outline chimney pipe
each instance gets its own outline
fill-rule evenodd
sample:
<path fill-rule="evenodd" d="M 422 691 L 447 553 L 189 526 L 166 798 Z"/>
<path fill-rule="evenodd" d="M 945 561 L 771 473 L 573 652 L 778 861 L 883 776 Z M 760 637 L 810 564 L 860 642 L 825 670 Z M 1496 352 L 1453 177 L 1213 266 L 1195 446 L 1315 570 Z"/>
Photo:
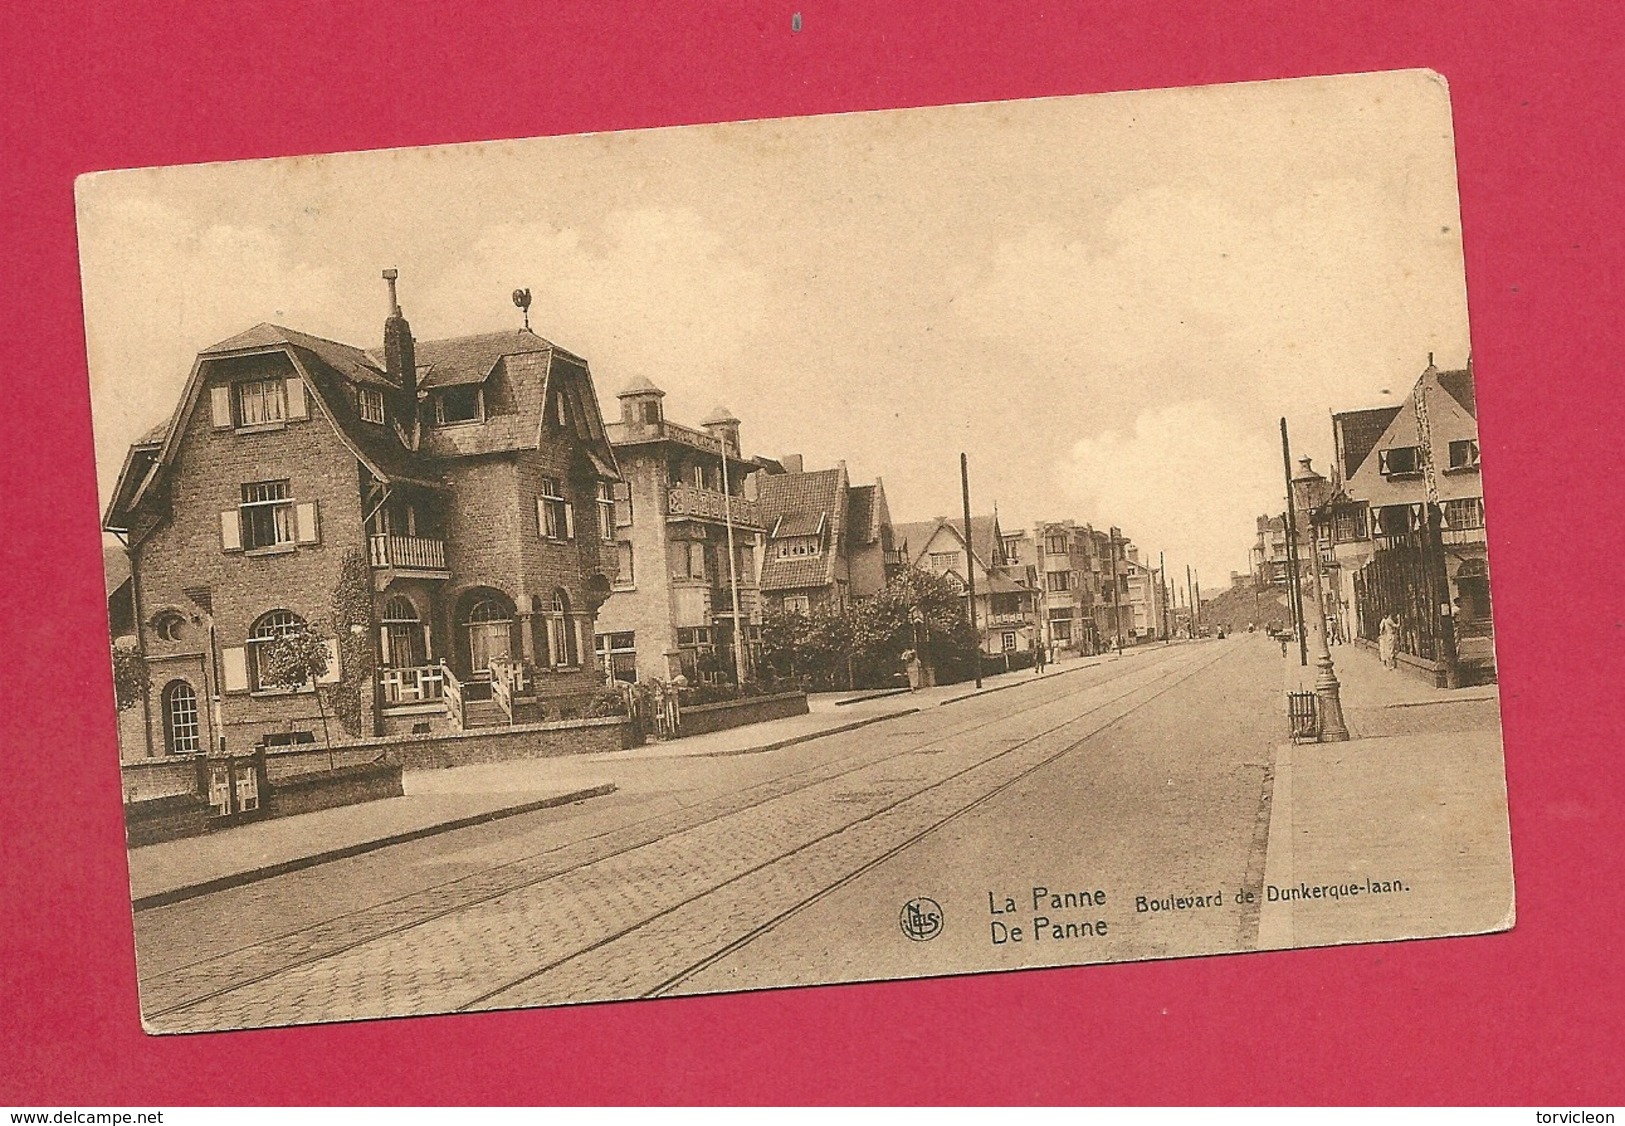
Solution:
<path fill-rule="evenodd" d="M 391 268 L 382 272 L 389 289 L 390 312 L 384 327 L 384 347 L 386 371 L 392 382 L 401 389 L 408 412 L 407 420 L 413 448 L 417 445 L 419 430 L 418 391 L 416 376 L 415 347 L 410 327 L 399 306 L 396 288 L 398 270 Z"/>

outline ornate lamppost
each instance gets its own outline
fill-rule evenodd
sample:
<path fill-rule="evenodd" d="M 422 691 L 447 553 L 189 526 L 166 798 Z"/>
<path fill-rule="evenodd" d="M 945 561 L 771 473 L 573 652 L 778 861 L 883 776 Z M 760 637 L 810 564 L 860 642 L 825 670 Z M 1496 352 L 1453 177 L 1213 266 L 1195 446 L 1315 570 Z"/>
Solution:
<path fill-rule="evenodd" d="M 1321 741 L 1344 741 L 1350 738 L 1343 716 L 1340 698 L 1340 687 L 1329 650 L 1326 627 L 1326 603 L 1322 575 L 1322 561 L 1318 527 L 1328 518 L 1328 503 L 1334 491 L 1330 481 L 1312 469 L 1310 457 L 1299 458 L 1298 470 L 1291 479 L 1296 513 L 1308 521 L 1317 619 L 1315 627 L 1317 675 L 1314 688 L 1321 707 Z M 1290 533 L 1295 541 L 1299 530 L 1293 527 Z"/>

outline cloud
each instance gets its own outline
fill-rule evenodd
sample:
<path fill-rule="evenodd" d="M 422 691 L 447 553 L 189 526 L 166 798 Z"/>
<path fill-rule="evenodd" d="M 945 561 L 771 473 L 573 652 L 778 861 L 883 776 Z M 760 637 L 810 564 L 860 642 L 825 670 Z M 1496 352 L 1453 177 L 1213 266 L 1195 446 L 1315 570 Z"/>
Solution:
<path fill-rule="evenodd" d="M 321 335 L 340 336 L 354 318 L 347 315 L 346 294 L 333 271 L 294 260 L 278 233 L 258 227 L 220 223 L 199 227 L 171 207 L 137 198 L 107 199 L 92 190 L 81 199 L 82 270 L 91 392 L 101 491 L 107 497 L 128 443 L 172 412 L 197 351 L 263 320 L 287 324 Z"/>
<path fill-rule="evenodd" d="M 438 278 L 423 300 L 427 318 L 414 318 L 414 329 L 460 333 L 488 318 L 492 287 L 528 287 L 533 291 L 532 324 L 537 332 L 589 358 L 606 398 L 635 376 L 644 375 L 670 390 L 671 385 L 726 388 L 729 374 L 740 376 L 752 337 L 768 322 L 768 284 L 765 274 L 731 252 L 723 239 L 691 211 L 647 208 L 615 211 L 591 228 L 559 228 L 545 221 L 505 224 L 486 228 L 469 251 Z"/>
<path fill-rule="evenodd" d="M 1339 179 L 1303 182 L 1297 195 L 1272 208 L 1252 206 L 1197 189 L 1157 187 L 1127 196 L 1097 226 L 1082 231 L 1041 223 L 998 245 L 988 266 L 957 302 L 963 331 L 1010 346 L 1038 369 L 1060 374 L 1075 406 L 1093 418 L 1119 425 L 1149 398 L 1171 403 L 1221 392 L 1227 405 L 1274 415 L 1323 410 L 1392 371 L 1419 373 L 1428 351 L 1465 356 L 1461 262 L 1453 214 L 1401 216 L 1399 221 L 1376 223 L 1385 202 L 1374 186 Z"/>
<path fill-rule="evenodd" d="M 1142 411 L 1127 430 L 1112 429 L 1077 441 L 1055 473 L 1060 486 L 1096 528 L 1116 524 L 1155 559 L 1157 550 L 1167 551 L 1170 574 L 1189 563 L 1217 589 L 1233 570 L 1247 569 L 1247 547 L 1256 516 L 1279 504 L 1275 495 L 1283 492 L 1277 444 L 1272 462 L 1269 429 L 1246 426 L 1209 400 L 1191 400 Z"/>

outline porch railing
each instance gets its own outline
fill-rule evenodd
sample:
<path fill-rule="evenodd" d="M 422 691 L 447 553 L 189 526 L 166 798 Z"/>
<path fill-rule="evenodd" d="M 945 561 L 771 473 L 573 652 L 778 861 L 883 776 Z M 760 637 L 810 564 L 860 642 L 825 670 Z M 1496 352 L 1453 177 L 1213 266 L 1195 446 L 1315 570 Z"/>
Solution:
<path fill-rule="evenodd" d="M 369 536 L 370 564 L 375 568 L 389 567 L 420 570 L 446 571 L 445 540 L 416 536 L 382 534 Z"/>
<path fill-rule="evenodd" d="M 447 713 L 452 722 L 457 729 L 462 729 L 465 724 L 464 692 L 462 683 L 443 661 L 439 666 L 443 689 L 443 697 L 446 703 Z"/>
<path fill-rule="evenodd" d="M 403 705 L 434 702 L 442 699 L 446 693 L 442 665 L 381 669 L 379 674 L 384 700 L 387 705 Z"/>

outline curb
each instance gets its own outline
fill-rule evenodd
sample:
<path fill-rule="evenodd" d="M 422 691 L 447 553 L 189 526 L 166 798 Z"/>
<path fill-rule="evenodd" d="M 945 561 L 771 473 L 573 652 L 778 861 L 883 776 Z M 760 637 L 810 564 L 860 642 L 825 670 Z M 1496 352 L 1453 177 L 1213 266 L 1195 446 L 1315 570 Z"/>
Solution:
<path fill-rule="evenodd" d="M 1044 680 L 1089 668 L 1098 667 L 1099 660 L 1092 660 L 1087 663 L 1045 674 L 1031 677 L 992 687 L 975 690 L 939 701 L 938 706 L 942 706 L 1021 686 L 1042 682 Z"/>
<path fill-rule="evenodd" d="M 734 750 L 711 752 L 693 757 L 729 757 L 767 752 L 862 728 L 874 724 L 920 712 L 920 708 L 915 707 L 867 718 L 842 725 L 800 735 L 759 746 Z"/>
<path fill-rule="evenodd" d="M 162 907 L 219 891 L 261 881 L 308 868 L 435 835 L 527 813 L 607 795 L 617 790 L 614 783 L 605 784 L 560 794 L 514 806 L 501 808 L 313 854 L 146 895 L 132 900 L 132 909 L 136 912 Z"/>
<path fill-rule="evenodd" d="M 837 701 L 832 705 L 837 707 L 884 698 L 901 694 L 906 694 L 913 690 L 906 687 L 888 689 Z"/>

